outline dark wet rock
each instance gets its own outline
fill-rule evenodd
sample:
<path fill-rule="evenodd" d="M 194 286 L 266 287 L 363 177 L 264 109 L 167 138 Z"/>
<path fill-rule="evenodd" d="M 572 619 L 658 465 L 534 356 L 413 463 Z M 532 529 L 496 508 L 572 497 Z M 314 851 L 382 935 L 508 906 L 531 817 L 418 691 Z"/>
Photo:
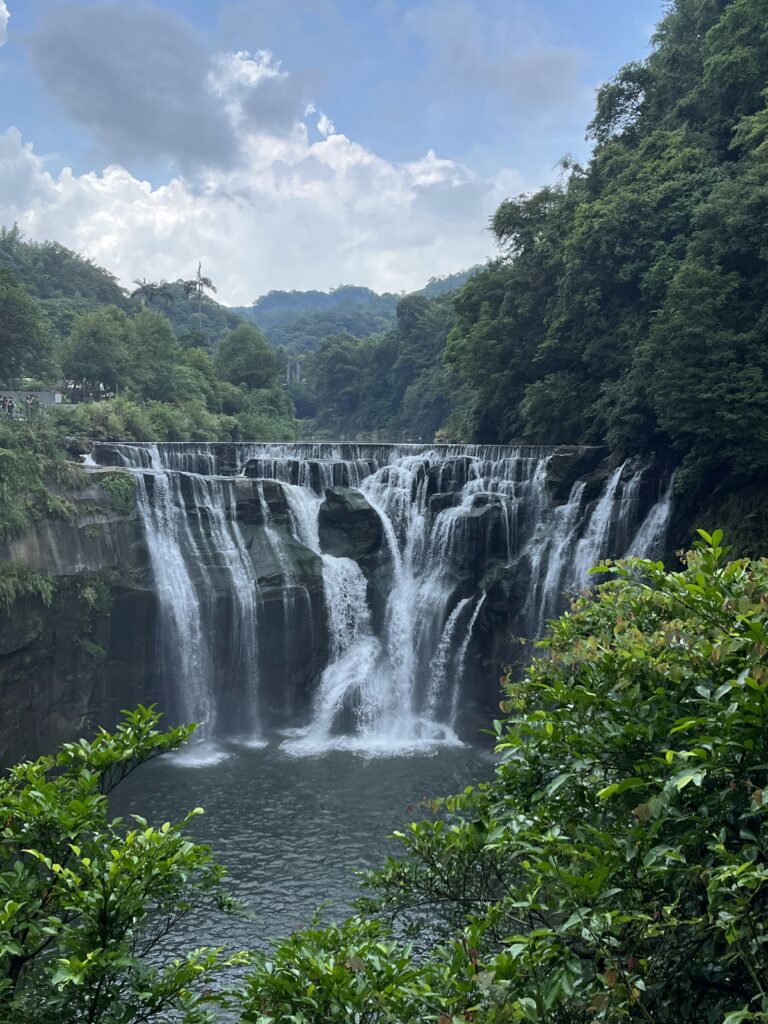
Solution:
<path fill-rule="evenodd" d="M 0 765 L 39 754 L 63 742 L 94 731 L 97 725 L 113 725 L 124 707 L 155 702 L 159 696 L 155 649 L 158 605 L 144 536 L 136 511 L 117 512 L 115 500 L 99 483 L 95 472 L 90 483 L 74 498 L 77 514 L 72 520 L 46 519 L 18 538 L 2 546 L 0 557 L 54 580 L 54 591 L 49 605 L 36 595 L 23 596 L 0 612 Z"/>
<path fill-rule="evenodd" d="M 498 495 L 481 493 L 474 496 L 470 507 L 451 511 L 450 533 L 444 554 L 461 578 L 479 580 L 486 565 L 507 559 L 506 522 L 504 508 Z"/>
<path fill-rule="evenodd" d="M 573 485 L 578 481 L 586 477 L 597 481 L 604 480 L 608 473 L 608 451 L 605 447 L 589 446 L 560 446 L 548 460 L 546 471 L 547 486 L 552 503 L 556 505 L 565 503 L 568 499 Z M 598 470 L 600 463 L 604 463 L 604 467 Z"/>
<path fill-rule="evenodd" d="M 530 558 L 526 554 L 512 564 L 500 565 L 493 568 L 483 578 L 482 589 L 486 596 L 483 608 L 480 626 L 496 631 L 519 617 L 524 609 L 530 588 L 532 571 Z"/>
<path fill-rule="evenodd" d="M 456 457 L 447 459 L 439 465 L 430 467 L 427 472 L 427 497 L 430 498 L 437 494 L 446 494 L 461 491 L 469 479 L 473 460 L 468 457 Z"/>
<path fill-rule="evenodd" d="M 79 460 L 84 456 L 90 454 L 93 450 L 93 441 L 87 438 L 82 438 L 67 436 L 63 436 L 58 441 L 58 445 L 74 460 Z"/>
<path fill-rule="evenodd" d="M 236 497 L 236 517 L 240 523 L 252 525 L 263 525 L 268 521 L 281 525 L 289 522 L 289 511 L 287 499 L 282 484 L 274 480 L 265 480 L 258 483 L 254 480 L 241 477 L 235 479 Z"/>
<path fill-rule="evenodd" d="M 325 499 L 320 507 L 318 524 L 321 548 L 326 553 L 338 557 L 347 557 L 359 562 L 369 560 L 381 550 L 384 540 L 384 531 L 380 516 L 360 492 L 352 489 L 335 487 L 325 489 Z"/>
<path fill-rule="evenodd" d="M 446 494 L 438 493 L 432 494 L 429 500 L 429 511 L 431 516 L 435 517 L 447 509 L 456 505 L 459 499 L 459 495 L 455 492 Z"/>

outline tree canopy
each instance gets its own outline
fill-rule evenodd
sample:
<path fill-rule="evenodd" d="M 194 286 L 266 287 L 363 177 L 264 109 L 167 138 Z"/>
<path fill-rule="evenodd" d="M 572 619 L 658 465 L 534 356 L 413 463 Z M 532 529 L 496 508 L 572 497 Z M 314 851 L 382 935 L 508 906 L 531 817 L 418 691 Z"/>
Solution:
<path fill-rule="evenodd" d="M 57 754 L 14 767 L 0 782 L 0 1015 L 2 1019 L 43 1024 L 116 1023 L 126 1024 L 173 1019 L 203 1022 L 212 995 L 206 990 L 217 973 L 239 960 L 225 957 L 220 950 L 200 948 L 177 958 L 163 951 L 163 940 L 184 918 L 205 908 L 234 906 L 222 885 L 224 871 L 213 862 L 209 848 L 192 842 L 185 831 L 199 810 L 191 812 L 181 823 L 154 827 L 137 815 L 129 822 L 109 817 L 108 796 L 115 786 L 144 762 L 178 746 L 190 736 L 190 727 L 159 732 L 157 713 L 141 708 L 125 717 L 114 733 L 99 732 L 93 740 L 65 744 Z"/>
<path fill-rule="evenodd" d="M 764 0 L 676 0 L 660 24 L 649 59 L 627 65 L 599 91 L 595 116 L 589 128 L 596 146 L 587 166 L 565 165 L 561 184 L 502 203 L 491 224 L 504 255 L 470 280 L 457 300 L 457 322 L 447 345 L 446 359 L 472 391 L 464 424 L 478 439 L 550 442 L 604 442 L 631 452 L 671 446 L 686 463 L 679 484 L 694 480 L 697 465 L 745 476 L 766 469 L 765 419 L 768 324 L 766 320 L 768 169 L 764 156 L 768 70 L 768 7 Z"/>
<path fill-rule="evenodd" d="M 216 357 L 216 366 L 222 379 L 236 385 L 242 384 L 249 389 L 269 388 L 274 386 L 281 368 L 277 353 L 269 344 L 263 333 L 253 324 L 241 324 L 229 333 L 220 344 Z"/>
<path fill-rule="evenodd" d="M 0 266 L 0 374 L 5 378 L 29 375 L 36 376 L 44 374 L 50 367 L 51 347 L 44 319 L 35 303 L 17 281 L 11 272 Z"/>

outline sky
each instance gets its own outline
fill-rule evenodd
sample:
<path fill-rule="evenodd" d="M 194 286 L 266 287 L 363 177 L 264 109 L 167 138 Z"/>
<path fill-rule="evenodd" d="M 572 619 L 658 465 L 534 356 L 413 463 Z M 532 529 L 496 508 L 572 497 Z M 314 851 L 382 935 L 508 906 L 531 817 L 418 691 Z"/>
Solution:
<path fill-rule="evenodd" d="M 227 304 L 248 304 L 271 289 L 331 288 L 346 282 L 391 292 L 418 289 L 430 278 L 464 269 L 494 255 L 487 220 L 501 201 L 556 180 L 563 155 L 583 160 L 589 151 L 585 135 L 597 88 L 628 61 L 646 57 L 655 24 L 664 12 L 660 0 L 156 0 L 0 0 L 0 225 L 17 223 L 28 239 L 55 239 L 106 266 L 127 286 L 136 278 L 172 280 L 193 275 L 199 259 Z"/>

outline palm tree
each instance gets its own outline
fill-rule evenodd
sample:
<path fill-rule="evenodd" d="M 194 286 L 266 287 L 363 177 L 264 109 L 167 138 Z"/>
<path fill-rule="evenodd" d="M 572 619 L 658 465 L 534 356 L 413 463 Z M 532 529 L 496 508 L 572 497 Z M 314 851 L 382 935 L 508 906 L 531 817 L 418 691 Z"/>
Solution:
<path fill-rule="evenodd" d="M 143 278 L 134 280 L 134 282 L 137 286 L 131 293 L 131 298 L 138 298 L 142 306 L 151 305 L 156 300 L 166 306 L 174 301 L 174 294 L 172 286 L 163 280 L 159 283 L 151 282 Z"/>
<path fill-rule="evenodd" d="M 201 268 L 201 261 L 199 261 L 197 271 L 196 278 L 182 282 L 184 293 L 187 298 L 197 297 L 198 307 L 198 329 L 202 334 L 202 300 L 205 292 L 209 291 L 215 294 L 217 290 L 211 279 L 202 275 Z"/>
<path fill-rule="evenodd" d="M 145 278 L 140 279 L 135 279 L 133 283 L 137 286 L 131 293 L 131 298 L 138 299 L 141 305 L 144 306 L 151 302 L 155 295 L 157 287 L 153 282 L 149 281 Z"/>

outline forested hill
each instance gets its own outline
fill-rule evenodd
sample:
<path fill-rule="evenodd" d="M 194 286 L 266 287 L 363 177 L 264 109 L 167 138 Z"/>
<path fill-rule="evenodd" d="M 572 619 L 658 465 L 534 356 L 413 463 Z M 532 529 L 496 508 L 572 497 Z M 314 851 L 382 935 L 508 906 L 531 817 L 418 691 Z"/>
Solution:
<path fill-rule="evenodd" d="M 733 518 L 763 531 L 768 449 L 768 0 L 675 0 L 658 27 L 648 59 L 628 64 L 598 92 L 594 118 L 587 128 L 595 146 L 587 165 L 564 163 L 560 184 L 503 202 L 491 222 L 501 255 L 469 279 L 454 301 L 410 297 L 400 304 L 397 328 L 380 338 L 355 340 L 348 332 L 324 341 L 307 366 L 308 410 L 326 431 L 342 429 L 407 430 L 414 436 L 426 436 L 440 419 L 443 436 L 459 440 L 606 443 L 618 454 L 665 452 L 680 465 L 676 487 L 697 502 L 711 493 L 743 495 Z"/>
<path fill-rule="evenodd" d="M 113 305 L 128 312 L 132 309 L 147 308 L 161 312 L 170 320 L 177 336 L 214 348 L 227 332 L 243 322 L 243 318 L 219 303 L 205 291 L 199 297 L 190 291 L 191 281 L 159 282 L 137 281 L 129 293 L 109 271 L 55 241 L 35 242 L 25 240 L 17 227 L 0 227 L 0 270 L 6 270 L 44 312 L 47 326 L 58 339 L 64 338 L 70 331 L 75 318 L 84 312 L 106 305 Z"/>
<path fill-rule="evenodd" d="M 631 452 L 671 446 L 683 459 L 680 483 L 718 471 L 749 475 L 768 468 L 768 0 L 677 0 L 659 26 L 648 60 L 627 65 L 598 92 L 595 116 L 588 129 L 596 147 L 588 165 L 570 167 L 562 185 L 502 203 L 492 222 L 503 256 L 468 283 L 457 302 L 457 323 L 446 349 L 447 364 L 466 382 L 473 396 L 464 411 L 466 427 L 479 439 L 521 438 L 545 442 L 602 441 Z"/>
<path fill-rule="evenodd" d="M 379 294 L 368 288 L 351 285 L 342 285 L 327 292 L 317 291 L 272 291 L 256 300 L 251 306 L 233 307 L 232 312 L 252 321 L 262 329 L 271 343 L 276 346 L 284 346 L 293 354 L 316 350 L 323 338 L 345 331 L 359 338 L 366 338 L 391 329 L 395 326 L 397 305 L 401 296 L 393 293 Z M 430 298 L 456 291 L 462 287 L 476 268 L 453 274 L 432 278 L 424 288 L 415 293 Z"/>

